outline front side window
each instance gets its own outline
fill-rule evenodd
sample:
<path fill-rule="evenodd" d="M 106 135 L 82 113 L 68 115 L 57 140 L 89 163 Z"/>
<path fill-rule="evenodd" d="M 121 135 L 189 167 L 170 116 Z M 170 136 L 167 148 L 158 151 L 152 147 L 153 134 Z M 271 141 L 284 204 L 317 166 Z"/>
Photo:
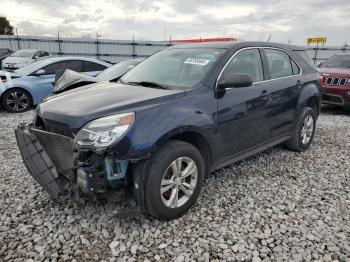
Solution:
<path fill-rule="evenodd" d="M 45 57 L 50 55 L 46 52 L 42 51 L 39 52 L 39 57 Z"/>
<path fill-rule="evenodd" d="M 272 79 L 277 78 L 285 77 L 294 75 L 293 74 L 293 70 L 291 62 L 289 55 L 282 51 L 273 49 L 264 49 L 267 59 L 268 65 Z"/>
<path fill-rule="evenodd" d="M 244 74 L 248 75 L 252 78 L 253 82 L 258 82 L 264 80 L 263 69 L 260 53 L 258 49 L 247 49 L 249 50 L 244 50 L 235 55 L 227 65 L 223 72 L 223 77 L 227 77 L 233 74 Z"/>
<path fill-rule="evenodd" d="M 190 48 L 169 49 L 161 51 L 148 58 L 125 74 L 121 79 L 121 83 L 129 83 L 152 82 L 160 85 L 167 89 L 188 89 L 193 88 L 203 80 L 219 58 L 227 49 L 198 48 L 194 49 Z"/>
<path fill-rule="evenodd" d="M 62 70 L 69 69 L 78 72 L 82 72 L 82 61 L 78 60 L 66 60 L 68 61 L 63 61 L 54 63 L 44 67 L 41 69 L 45 70 L 46 74 L 47 75 L 51 75 L 56 74 L 57 71 Z"/>

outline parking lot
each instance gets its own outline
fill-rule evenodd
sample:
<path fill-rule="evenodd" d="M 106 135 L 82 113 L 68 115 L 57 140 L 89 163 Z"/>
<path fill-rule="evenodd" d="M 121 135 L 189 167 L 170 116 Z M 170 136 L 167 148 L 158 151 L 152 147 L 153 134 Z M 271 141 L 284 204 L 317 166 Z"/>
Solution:
<path fill-rule="evenodd" d="M 37 261 L 47 259 L 58 260 L 110 260 L 114 257 L 119 261 L 169 260 L 184 261 L 196 260 L 203 261 L 228 260 L 226 261 L 295 260 L 350 261 L 350 161 L 349 157 L 350 143 L 350 114 L 333 108 L 326 108 L 319 117 L 315 140 L 310 149 L 303 153 L 293 153 L 280 146 L 247 159 L 213 174 L 207 180 L 197 203 L 189 212 L 179 219 L 168 222 L 146 219 L 141 226 L 138 221 L 126 221 L 115 215 L 121 210 L 117 203 L 102 204 L 93 202 L 81 207 L 71 202 L 61 206 L 53 202 L 48 195 L 34 180 L 28 173 L 22 161 L 16 144 L 13 130 L 19 123 L 30 121 L 34 111 L 18 114 L 10 114 L 0 111 L 1 132 L 0 161 L 0 261 L 31 259 Z"/>

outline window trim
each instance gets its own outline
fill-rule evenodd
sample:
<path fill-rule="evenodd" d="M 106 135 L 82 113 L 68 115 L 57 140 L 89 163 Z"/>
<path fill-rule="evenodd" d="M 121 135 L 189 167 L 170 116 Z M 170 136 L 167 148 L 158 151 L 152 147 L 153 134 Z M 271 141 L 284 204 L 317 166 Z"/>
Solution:
<path fill-rule="evenodd" d="M 277 78 L 273 78 L 264 80 L 262 81 L 254 82 L 253 85 L 263 83 L 292 77 L 301 76 L 303 72 L 302 67 L 296 62 L 294 58 L 293 58 L 284 50 L 280 48 L 264 46 L 259 46 L 255 47 L 248 47 L 242 48 L 236 51 L 225 64 L 221 70 L 216 80 L 215 89 L 216 91 L 219 81 L 220 77 L 222 76 L 223 72 L 227 66 L 235 56 L 241 52 L 241 51 L 253 49 L 258 49 L 260 52 L 260 49 L 272 49 L 281 51 L 287 54 L 296 64 L 299 67 L 300 71 L 298 75 L 294 75 Z M 263 67 L 265 66 L 263 57 L 261 57 Z M 264 52 L 263 51 L 263 55 L 265 58 L 266 60 L 266 56 Z M 226 88 L 229 89 L 233 89 L 231 88 Z M 269 77 L 271 77 L 270 74 Z M 265 78 L 265 73 L 264 76 Z"/>

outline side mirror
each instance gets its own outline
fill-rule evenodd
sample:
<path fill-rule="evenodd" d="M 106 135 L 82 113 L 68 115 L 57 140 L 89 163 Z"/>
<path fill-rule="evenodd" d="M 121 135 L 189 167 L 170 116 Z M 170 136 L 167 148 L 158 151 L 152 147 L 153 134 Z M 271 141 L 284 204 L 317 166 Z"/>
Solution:
<path fill-rule="evenodd" d="M 233 75 L 223 76 L 222 76 L 218 83 L 217 88 L 218 91 L 224 90 L 227 88 L 239 88 L 252 86 L 253 82 L 252 78 L 249 75 L 245 74 L 231 74 Z"/>
<path fill-rule="evenodd" d="M 34 75 L 37 76 L 45 75 L 46 73 L 47 72 L 43 69 L 40 69 L 36 71 Z"/>

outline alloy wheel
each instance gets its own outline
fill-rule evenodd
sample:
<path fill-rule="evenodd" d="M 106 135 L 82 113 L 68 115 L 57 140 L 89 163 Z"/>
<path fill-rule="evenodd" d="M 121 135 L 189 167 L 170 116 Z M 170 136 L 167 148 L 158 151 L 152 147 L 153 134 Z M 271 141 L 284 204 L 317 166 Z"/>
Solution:
<path fill-rule="evenodd" d="M 29 104 L 29 100 L 28 96 L 24 92 L 18 91 L 13 91 L 7 96 L 6 101 L 7 106 L 13 110 L 14 111 L 19 111 L 23 110 L 27 108 Z"/>
<path fill-rule="evenodd" d="M 311 115 L 307 115 L 304 120 L 303 125 L 301 132 L 301 140 L 304 145 L 308 144 L 312 137 L 314 130 L 314 120 L 312 116 Z"/>
<path fill-rule="evenodd" d="M 161 183 L 160 190 L 161 196 L 163 203 L 167 207 L 172 208 L 176 208 L 180 207 L 186 203 L 190 198 L 194 192 L 197 184 L 198 176 L 198 172 L 196 163 L 190 158 L 186 157 L 179 157 L 170 164 L 166 170 L 163 176 Z"/>

